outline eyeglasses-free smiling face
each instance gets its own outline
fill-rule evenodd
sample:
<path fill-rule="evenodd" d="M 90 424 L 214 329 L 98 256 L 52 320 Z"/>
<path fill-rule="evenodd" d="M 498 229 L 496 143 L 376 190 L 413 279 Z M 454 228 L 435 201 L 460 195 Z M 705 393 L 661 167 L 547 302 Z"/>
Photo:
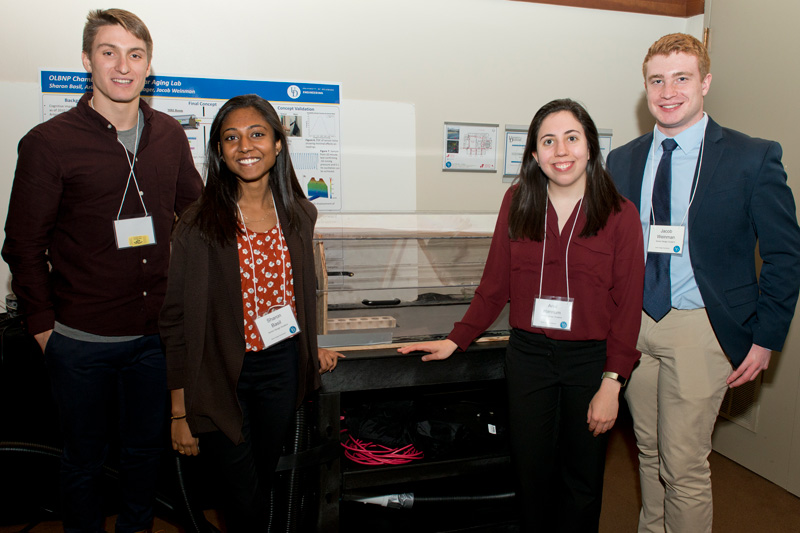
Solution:
<path fill-rule="evenodd" d="M 647 63 L 645 80 L 648 108 L 657 122 L 658 128 L 669 137 L 673 137 L 698 122 L 703 117 L 703 100 L 710 87 L 711 74 L 701 77 L 696 56 L 680 52 L 675 52 L 669 55 L 655 55 Z"/>
<path fill-rule="evenodd" d="M 281 149 L 281 140 L 275 140 L 272 128 L 261 114 L 255 108 L 249 107 L 232 110 L 222 123 L 218 150 L 228 169 L 242 181 L 247 182 L 254 182 L 266 177 L 268 179 L 271 170 L 275 164 L 277 156 Z"/>
<path fill-rule="evenodd" d="M 549 180 L 549 185 L 574 190 L 581 193 L 585 190 L 586 178 L 586 172 L 589 156 L 589 151 L 583 126 L 570 111 L 560 111 L 549 115 L 543 120 L 539 129 L 536 150 L 533 155 L 542 170 Z"/>
<path fill-rule="evenodd" d="M 150 71 L 150 64 L 147 58 L 146 43 L 119 25 L 113 24 L 102 26 L 98 31 L 92 45 L 91 55 L 82 52 L 82 60 L 85 70 L 92 74 L 94 103 L 101 105 L 112 102 L 117 103 L 129 103 L 137 99 L 143 88 Z"/>

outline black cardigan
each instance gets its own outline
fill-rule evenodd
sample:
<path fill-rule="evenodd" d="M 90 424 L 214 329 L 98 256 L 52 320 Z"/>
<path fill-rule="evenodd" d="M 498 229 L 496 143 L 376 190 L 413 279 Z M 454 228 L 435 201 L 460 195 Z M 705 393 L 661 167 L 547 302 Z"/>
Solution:
<path fill-rule="evenodd" d="M 236 242 L 223 246 L 207 244 L 189 216 L 180 221 L 173 236 L 167 291 L 159 322 L 167 360 L 167 381 L 169 389 L 184 389 L 188 424 L 193 434 L 221 430 L 235 443 L 242 443 L 243 418 L 236 394 L 236 389 L 245 353 L 244 327 L 238 252 Z M 298 407 L 306 394 L 319 388 L 316 316 L 316 285 L 312 241 L 317 212 L 312 203 L 304 199 L 299 202 L 299 231 L 292 231 L 288 223 L 286 212 L 276 198 L 276 208 L 292 261 L 297 316 L 301 331 L 298 336 L 299 372 L 297 403 Z"/>

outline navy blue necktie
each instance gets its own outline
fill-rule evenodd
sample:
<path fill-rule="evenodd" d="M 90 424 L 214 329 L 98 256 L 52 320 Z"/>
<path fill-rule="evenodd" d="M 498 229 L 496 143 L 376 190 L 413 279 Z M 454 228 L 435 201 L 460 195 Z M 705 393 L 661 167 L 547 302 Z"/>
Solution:
<path fill-rule="evenodd" d="M 658 323 L 669 311 L 671 307 L 670 254 L 658 253 L 647 253 L 644 287 L 643 308 L 646 313 Z M 652 210 L 655 225 L 669 225 L 671 221 L 670 211 L 671 181 L 671 161 L 672 153 L 678 145 L 673 139 L 667 138 L 662 143 L 663 154 L 657 169 L 654 183 L 652 199 Z"/>

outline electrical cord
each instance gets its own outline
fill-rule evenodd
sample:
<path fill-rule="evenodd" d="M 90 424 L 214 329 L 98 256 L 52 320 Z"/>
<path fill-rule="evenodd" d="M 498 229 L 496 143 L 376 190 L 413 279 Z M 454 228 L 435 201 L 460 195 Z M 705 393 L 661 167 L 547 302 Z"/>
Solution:
<path fill-rule="evenodd" d="M 424 458 L 423 452 L 415 449 L 412 443 L 400 448 L 392 448 L 382 445 L 358 439 L 347 433 L 346 440 L 342 441 L 341 445 L 344 449 L 344 456 L 355 463 L 371 466 L 388 465 L 397 465 L 406 464 Z M 343 429 L 340 433 L 346 433 L 348 429 Z M 344 421 L 344 415 L 339 418 Z"/>
<path fill-rule="evenodd" d="M 415 449 L 412 444 L 407 445 L 401 448 L 391 448 L 381 445 L 359 440 L 348 434 L 348 439 L 342 443 L 345 457 L 356 463 L 373 466 L 380 465 L 397 465 L 406 464 L 415 460 L 422 459 L 424 456 L 423 452 Z"/>

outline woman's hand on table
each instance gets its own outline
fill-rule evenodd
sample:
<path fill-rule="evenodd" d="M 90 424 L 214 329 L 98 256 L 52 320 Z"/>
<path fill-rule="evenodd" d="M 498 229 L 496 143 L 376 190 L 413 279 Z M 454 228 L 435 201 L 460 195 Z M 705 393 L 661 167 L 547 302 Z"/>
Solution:
<path fill-rule="evenodd" d="M 320 365 L 319 373 L 323 374 L 327 372 L 331 372 L 336 368 L 339 358 L 345 358 L 346 356 L 338 352 L 324 348 L 318 348 L 318 358 Z"/>
<path fill-rule="evenodd" d="M 403 347 L 398 349 L 399 354 L 407 354 L 416 351 L 428 352 L 428 354 L 422 357 L 422 361 L 442 360 L 447 359 L 458 347 L 454 342 L 448 339 L 443 340 L 418 343 Z"/>

